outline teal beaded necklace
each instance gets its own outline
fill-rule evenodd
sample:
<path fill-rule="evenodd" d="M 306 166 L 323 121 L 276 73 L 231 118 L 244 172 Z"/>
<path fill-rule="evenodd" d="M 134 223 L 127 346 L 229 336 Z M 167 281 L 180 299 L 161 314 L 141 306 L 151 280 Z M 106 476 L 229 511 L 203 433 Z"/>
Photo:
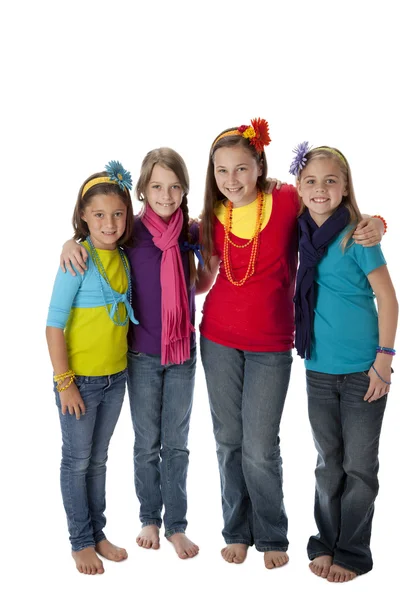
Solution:
<path fill-rule="evenodd" d="M 122 321 L 121 321 L 118 310 L 115 311 L 112 317 L 111 312 L 106 300 L 104 290 L 104 280 L 111 291 L 114 301 L 113 305 L 117 305 L 119 300 L 117 298 L 108 278 L 107 274 L 101 261 L 100 257 L 89 236 L 86 239 L 89 246 L 90 252 L 99 280 L 105 307 L 109 317 L 116 326 L 125 326 L 129 320 L 129 316 L 127 311 L 126 318 Z M 131 306 L 132 295 L 130 269 L 126 257 L 121 248 L 117 246 L 120 257 L 125 270 L 128 282 L 127 300 Z"/>

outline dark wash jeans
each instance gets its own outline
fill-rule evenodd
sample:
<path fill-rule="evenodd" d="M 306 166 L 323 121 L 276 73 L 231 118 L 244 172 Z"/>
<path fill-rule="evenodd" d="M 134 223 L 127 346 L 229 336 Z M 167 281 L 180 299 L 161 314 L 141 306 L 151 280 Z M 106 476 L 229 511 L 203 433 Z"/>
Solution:
<path fill-rule="evenodd" d="M 286 550 L 288 546 L 287 533 L 287 519 L 283 502 L 282 479 L 282 465 L 279 442 L 279 428 L 290 376 L 292 360 L 291 352 L 253 352 L 237 350 L 212 342 L 201 336 L 201 355 L 206 378 L 220 473 L 224 528 L 222 533 L 226 543 L 254 544 L 259 551 Z"/>
<path fill-rule="evenodd" d="M 59 393 L 55 391 L 62 433 L 62 456 L 60 477 L 62 496 L 67 518 L 72 550 L 77 551 L 96 544 L 105 538 L 103 530 L 107 521 L 104 514 L 106 503 L 105 489 L 106 483 L 106 465 L 110 440 L 119 417 L 125 394 L 127 371 L 123 371 L 109 376 L 77 376 L 76 383 L 86 407 L 86 412 L 78 421 L 75 415 L 62 414 Z"/>
<path fill-rule="evenodd" d="M 196 365 L 196 349 L 192 348 L 190 359 L 182 364 L 161 365 L 161 356 L 128 351 L 128 387 L 132 420 L 135 434 L 134 453 L 135 483 L 136 493 L 140 503 L 140 519 L 143 526 L 154 524 L 160 527 L 162 523 L 161 516 L 164 506 L 165 537 L 185 532 L 187 524 L 186 516 L 187 502 L 186 484 L 189 458 L 188 439 L 189 426 L 192 407 Z"/>
<path fill-rule="evenodd" d="M 387 396 L 370 403 L 362 400 L 369 386 L 369 376 L 364 372 L 335 375 L 306 370 L 309 417 L 318 457 L 316 467 L 315 518 L 319 534 L 310 538 L 307 550 L 310 559 L 323 555 L 332 555 L 334 563 L 360 574 L 370 571 L 373 565 L 370 547 L 371 528 L 374 509 L 374 501 L 378 492 L 378 460 L 379 440 Z"/>

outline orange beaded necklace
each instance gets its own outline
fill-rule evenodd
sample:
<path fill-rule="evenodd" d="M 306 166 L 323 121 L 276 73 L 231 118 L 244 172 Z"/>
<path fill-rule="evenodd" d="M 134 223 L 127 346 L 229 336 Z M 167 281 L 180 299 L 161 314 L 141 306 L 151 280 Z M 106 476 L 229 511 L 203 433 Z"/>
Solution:
<path fill-rule="evenodd" d="M 233 206 L 232 202 L 228 201 L 224 225 L 224 242 L 223 261 L 227 277 L 231 284 L 237 286 L 241 286 L 254 274 L 259 242 L 259 236 L 261 229 L 265 198 L 263 193 L 260 189 L 257 195 L 257 214 L 255 228 L 253 236 L 247 242 L 242 245 L 238 245 L 230 239 L 230 235 L 232 228 L 232 216 Z M 252 244 L 250 258 L 246 273 L 242 279 L 236 280 L 233 278 L 229 256 L 229 244 L 231 244 L 237 248 L 244 248 Z"/>

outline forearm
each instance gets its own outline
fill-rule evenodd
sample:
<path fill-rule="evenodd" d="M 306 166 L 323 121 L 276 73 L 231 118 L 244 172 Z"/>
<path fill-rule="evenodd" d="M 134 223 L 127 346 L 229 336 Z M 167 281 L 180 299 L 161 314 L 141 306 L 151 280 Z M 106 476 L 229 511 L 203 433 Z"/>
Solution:
<path fill-rule="evenodd" d="M 67 349 L 63 330 L 59 328 L 47 326 L 46 329 L 46 336 L 50 357 L 55 375 L 59 375 L 65 373 L 69 370 L 69 363 Z"/>
<path fill-rule="evenodd" d="M 393 289 L 393 294 L 382 296 L 384 297 L 377 297 L 379 333 L 379 346 L 389 348 L 394 348 L 395 339 L 398 319 L 398 303 Z"/>
<path fill-rule="evenodd" d="M 198 295 L 207 292 L 212 286 L 215 280 L 218 270 L 220 259 L 216 256 L 212 256 L 209 267 L 203 268 L 199 265 L 197 274 L 198 278 L 196 282 L 196 295 Z"/>

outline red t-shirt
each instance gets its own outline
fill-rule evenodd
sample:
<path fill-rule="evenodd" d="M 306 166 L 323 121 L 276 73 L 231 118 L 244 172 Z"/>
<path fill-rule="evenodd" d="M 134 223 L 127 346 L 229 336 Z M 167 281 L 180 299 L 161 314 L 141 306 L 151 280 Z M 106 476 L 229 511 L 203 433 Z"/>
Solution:
<path fill-rule="evenodd" d="M 297 217 L 299 206 L 297 191 L 293 186 L 285 185 L 279 190 L 274 190 L 271 217 L 260 234 L 258 253 L 255 266 L 255 273 L 240 287 L 232 284 L 227 278 L 223 262 L 224 227 L 216 217 L 214 224 L 214 244 L 215 252 L 221 260 L 218 276 L 207 296 L 203 308 L 203 317 L 200 327 L 201 334 L 209 340 L 222 345 L 239 349 L 258 352 L 274 352 L 290 350 L 293 346 L 294 330 L 294 306 L 293 301 L 297 261 Z M 240 250 L 230 244 L 230 262 L 232 275 L 236 281 L 245 276 L 249 262 L 252 244 Z M 231 239 L 238 244 L 244 244 L 244 239 L 231 234 Z"/>

